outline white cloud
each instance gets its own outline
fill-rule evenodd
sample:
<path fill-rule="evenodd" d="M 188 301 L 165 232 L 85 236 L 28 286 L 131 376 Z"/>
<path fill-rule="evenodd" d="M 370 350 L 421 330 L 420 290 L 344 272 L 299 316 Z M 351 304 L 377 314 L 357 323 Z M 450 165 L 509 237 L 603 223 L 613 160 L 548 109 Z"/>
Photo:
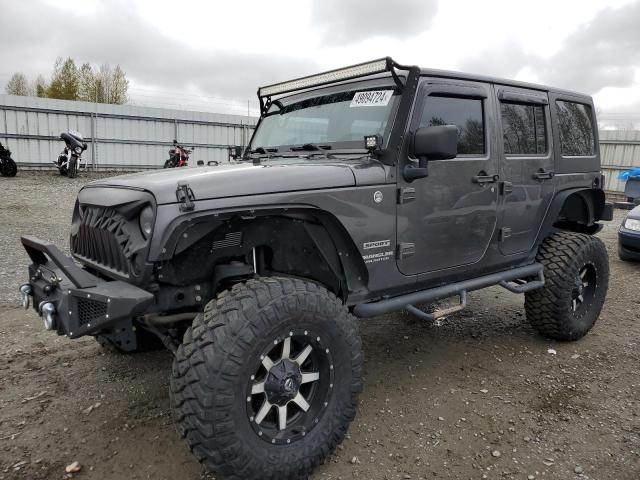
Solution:
<path fill-rule="evenodd" d="M 211 103 L 211 108 L 223 108 L 226 101 L 243 110 L 247 98 L 254 102 L 257 86 L 387 55 L 403 63 L 426 67 L 462 70 L 552 84 L 594 93 L 602 110 L 623 109 L 625 100 L 639 96 L 640 80 L 634 74 L 640 66 L 640 19 L 617 11 L 639 12 L 638 0 L 538 0 L 534 3 L 509 0 L 380 0 L 374 3 L 362 0 L 295 0 L 211 2 L 194 0 L 120 0 L 104 1 L 40 0 L 41 4 L 27 4 L 22 0 L 4 0 L 0 20 L 0 30 L 6 39 L 0 52 L 0 83 L 6 82 L 13 71 L 21 70 L 33 78 L 38 73 L 48 74 L 56 57 L 71 55 L 80 61 L 120 63 L 128 73 L 139 101 L 197 105 L 199 101 Z M 74 35 L 64 26 L 74 24 Z"/>

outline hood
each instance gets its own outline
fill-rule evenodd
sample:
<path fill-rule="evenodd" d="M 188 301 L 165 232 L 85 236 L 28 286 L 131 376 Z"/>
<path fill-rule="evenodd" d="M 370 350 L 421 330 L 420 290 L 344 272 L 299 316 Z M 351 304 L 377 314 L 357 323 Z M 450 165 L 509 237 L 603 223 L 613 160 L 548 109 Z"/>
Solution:
<path fill-rule="evenodd" d="M 142 189 L 152 193 L 158 204 L 177 203 L 176 190 L 179 182 L 186 182 L 193 192 L 196 201 L 217 198 L 275 193 L 288 191 L 320 189 L 351 186 L 355 185 L 354 173 L 348 165 L 329 163 L 318 163 L 306 161 L 302 163 L 276 163 L 268 162 L 256 165 L 249 162 L 241 162 L 211 167 L 193 167 L 166 169 L 107 178 L 90 183 L 88 187 L 120 187 Z"/>

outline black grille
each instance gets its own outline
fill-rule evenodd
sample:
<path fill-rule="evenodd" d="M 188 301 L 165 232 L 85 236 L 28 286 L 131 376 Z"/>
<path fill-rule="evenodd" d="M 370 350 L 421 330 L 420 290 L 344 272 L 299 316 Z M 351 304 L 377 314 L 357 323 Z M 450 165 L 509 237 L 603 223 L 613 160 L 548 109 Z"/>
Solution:
<path fill-rule="evenodd" d="M 82 298 L 77 298 L 77 312 L 79 324 L 81 326 L 85 325 L 97 319 L 103 319 L 107 313 L 107 304 L 99 301 Z"/>
<path fill-rule="evenodd" d="M 125 254 L 130 238 L 125 227 L 125 219 L 114 210 L 102 208 L 93 208 L 83 207 L 82 217 L 77 233 L 72 239 L 72 250 L 74 254 L 98 265 L 103 266 L 125 275 L 129 274 L 129 262 Z"/>

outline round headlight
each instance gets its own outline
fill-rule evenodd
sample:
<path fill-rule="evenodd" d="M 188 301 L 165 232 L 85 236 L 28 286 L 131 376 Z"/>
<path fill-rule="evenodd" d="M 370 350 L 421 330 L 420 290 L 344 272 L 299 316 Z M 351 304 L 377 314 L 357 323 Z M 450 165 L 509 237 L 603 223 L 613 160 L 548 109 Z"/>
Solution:
<path fill-rule="evenodd" d="M 76 147 L 75 148 L 75 153 L 79 155 L 80 154 L 82 153 L 82 147 L 78 146 Z"/>
<path fill-rule="evenodd" d="M 140 229 L 145 239 L 149 238 L 152 232 L 153 224 L 153 210 L 150 206 L 146 206 L 140 213 L 139 221 Z"/>

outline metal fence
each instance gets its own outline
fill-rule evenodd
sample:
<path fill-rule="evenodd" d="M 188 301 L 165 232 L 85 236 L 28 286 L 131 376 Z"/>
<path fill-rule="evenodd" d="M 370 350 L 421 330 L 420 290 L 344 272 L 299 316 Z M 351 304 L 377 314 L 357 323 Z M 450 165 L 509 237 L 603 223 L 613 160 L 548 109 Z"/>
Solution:
<path fill-rule="evenodd" d="M 5 95 L 0 95 L 0 141 L 12 151 L 14 160 L 22 167 L 48 168 L 65 145 L 58 137 L 62 131 L 76 130 L 83 134 L 89 146 L 85 156 L 88 167 L 96 169 L 143 169 L 160 168 L 168 157 L 168 150 L 174 138 L 187 147 L 195 147 L 189 162 L 195 165 L 197 161 L 227 161 L 227 146 L 247 144 L 257 121 L 255 117 L 130 106 L 121 106 Z M 617 179 L 619 172 L 632 168 L 640 168 L 640 131 L 602 130 L 599 135 L 603 170 L 606 176 L 605 190 L 612 197 L 622 197 L 625 183 Z"/>
<path fill-rule="evenodd" d="M 12 151 L 12 156 L 19 166 L 38 168 L 51 166 L 65 145 L 59 138 L 60 133 L 72 130 L 80 132 L 87 141 L 88 148 L 83 157 L 91 169 L 121 169 L 132 170 L 160 168 L 168 157 L 168 151 L 174 139 L 187 148 L 195 147 L 189 159 L 194 166 L 198 160 L 219 162 L 228 160 L 228 147 L 238 145 L 245 146 L 250 138 L 257 118 L 244 116 L 141 107 L 124 105 L 123 106 L 6 95 L 0 95 L 0 141 Z"/>
<path fill-rule="evenodd" d="M 634 168 L 640 168 L 640 131 L 631 130 L 627 131 L 623 130 L 604 130 L 599 132 L 602 167 L 603 172 L 606 178 L 604 187 L 607 193 L 613 198 L 622 198 L 626 183 L 618 179 L 618 175 L 622 171 Z"/>

